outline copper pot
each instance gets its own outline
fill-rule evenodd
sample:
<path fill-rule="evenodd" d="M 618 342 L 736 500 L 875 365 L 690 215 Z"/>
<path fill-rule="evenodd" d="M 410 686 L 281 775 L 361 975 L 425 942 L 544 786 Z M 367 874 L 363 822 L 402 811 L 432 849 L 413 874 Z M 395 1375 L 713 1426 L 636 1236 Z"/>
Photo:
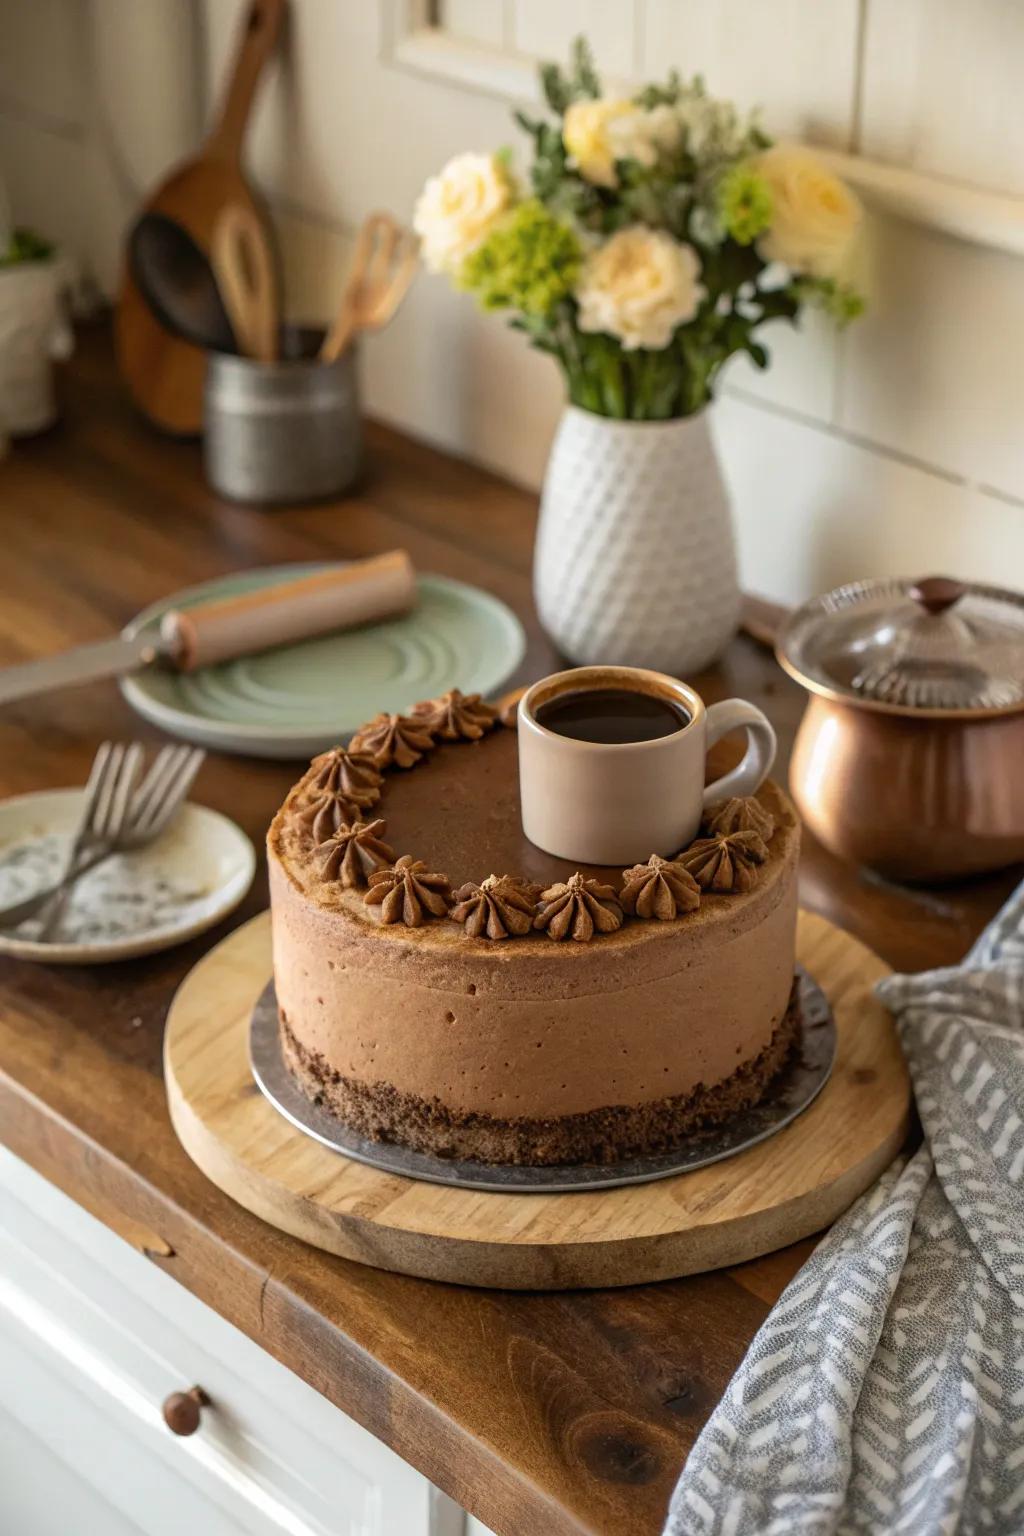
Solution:
<path fill-rule="evenodd" d="M 913 882 L 953 879 L 1000 868 L 1024 858 L 1024 598 L 1016 594 L 932 578 L 916 583 L 858 583 L 816 600 L 791 617 L 778 642 L 779 661 L 811 694 L 795 743 L 790 770 L 791 791 L 806 824 L 829 850 L 894 878 Z"/>

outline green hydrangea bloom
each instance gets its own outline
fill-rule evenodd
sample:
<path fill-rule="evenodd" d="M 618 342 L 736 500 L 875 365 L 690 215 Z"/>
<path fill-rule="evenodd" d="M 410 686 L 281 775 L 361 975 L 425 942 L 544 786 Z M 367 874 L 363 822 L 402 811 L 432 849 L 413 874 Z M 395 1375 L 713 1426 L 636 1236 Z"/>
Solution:
<path fill-rule="evenodd" d="M 460 286 L 474 293 L 485 310 L 513 308 L 528 316 L 539 317 L 549 314 L 573 289 L 581 266 L 581 250 L 575 233 L 536 199 L 530 199 L 518 205 L 464 261 L 459 278 Z"/>
<path fill-rule="evenodd" d="M 824 312 L 838 327 L 842 328 L 863 314 L 866 306 L 864 298 L 852 285 L 828 278 L 799 277 L 793 282 L 792 289 L 799 302 L 814 306 Z"/>
<path fill-rule="evenodd" d="M 727 232 L 739 245 L 748 246 L 770 226 L 773 210 L 771 190 L 765 180 L 749 164 L 739 163 L 730 168 L 719 180 L 716 190 L 716 210 Z"/>

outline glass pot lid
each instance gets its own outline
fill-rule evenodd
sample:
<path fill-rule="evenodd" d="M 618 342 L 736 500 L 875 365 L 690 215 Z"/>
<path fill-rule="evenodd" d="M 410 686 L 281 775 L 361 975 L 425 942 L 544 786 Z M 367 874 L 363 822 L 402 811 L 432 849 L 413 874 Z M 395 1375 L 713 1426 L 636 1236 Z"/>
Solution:
<path fill-rule="evenodd" d="M 943 577 L 930 577 L 916 581 L 889 578 L 846 584 L 804 605 L 785 623 L 776 648 L 781 665 L 812 691 L 899 713 L 962 714 L 1009 712 L 1024 705 L 1024 594 Z"/>

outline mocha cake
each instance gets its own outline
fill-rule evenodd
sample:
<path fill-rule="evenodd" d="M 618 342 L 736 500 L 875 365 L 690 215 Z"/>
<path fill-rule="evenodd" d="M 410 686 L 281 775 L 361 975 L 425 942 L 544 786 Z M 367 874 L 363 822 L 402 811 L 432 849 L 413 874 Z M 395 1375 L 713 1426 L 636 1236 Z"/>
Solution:
<path fill-rule="evenodd" d="M 275 980 L 283 1054 L 290 1070 L 309 1098 L 364 1136 L 447 1157 L 530 1164 L 605 1162 L 662 1151 L 756 1103 L 792 1048 L 799 1026 L 794 984 L 798 823 L 790 801 L 771 781 L 755 797 L 714 806 L 693 845 L 626 869 L 573 865 L 539 850 L 521 832 L 515 719 L 455 692 L 400 716 L 380 716 L 344 747 L 316 759 L 277 813 L 268 838 Z"/>

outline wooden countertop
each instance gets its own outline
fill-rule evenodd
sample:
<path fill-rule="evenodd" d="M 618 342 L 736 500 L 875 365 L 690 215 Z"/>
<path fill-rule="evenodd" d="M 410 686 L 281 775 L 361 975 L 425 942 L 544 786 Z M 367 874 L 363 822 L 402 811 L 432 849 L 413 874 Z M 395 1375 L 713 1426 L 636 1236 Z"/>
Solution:
<path fill-rule="evenodd" d="M 267 903 L 264 870 L 232 922 L 168 954 L 106 968 L 60 969 L 0 960 L 0 1135 L 7 1145 L 504 1536 L 654 1535 L 685 1456 L 772 1303 L 811 1248 L 810 1242 L 727 1272 L 623 1291 L 538 1295 L 473 1291 L 390 1275 L 324 1255 L 260 1223 L 210 1185 L 181 1151 L 168 1122 L 161 1079 L 161 1027 L 172 992 L 204 950 Z M 359 556 L 403 544 L 418 565 L 484 586 L 511 604 L 527 625 L 530 645 L 519 681 L 553 670 L 557 660 L 532 615 L 529 574 L 536 498 L 379 426 L 370 430 L 370 466 L 360 494 L 335 504 L 269 513 L 232 506 L 205 489 L 197 446 L 160 439 L 135 418 L 117 387 L 106 330 L 85 334 L 64 379 L 65 421 L 52 434 L 17 446 L 0 468 L 0 507 L 5 551 L 0 572 L 0 665 L 109 635 L 146 604 L 186 584 L 249 566 L 291 560 Z M 803 902 L 846 927 L 899 968 L 916 969 L 957 960 L 1014 884 L 1013 874 L 953 889 L 911 892 L 886 885 L 836 862 L 808 839 L 802 874 Z M 0 795 L 82 782 L 100 739 L 157 736 L 130 712 L 111 682 L 9 707 L 0 723 Z M 194 797 L 236 818 L 256 844 L 297 771 L 293 766 L 212 755 L 199 778 Z M 751 640 L 741 637 L 711 676 L 695 680 L 708 698 L 742 694 L 767 710 L 787 754 L 803 703 L 801 692 Z"/>

